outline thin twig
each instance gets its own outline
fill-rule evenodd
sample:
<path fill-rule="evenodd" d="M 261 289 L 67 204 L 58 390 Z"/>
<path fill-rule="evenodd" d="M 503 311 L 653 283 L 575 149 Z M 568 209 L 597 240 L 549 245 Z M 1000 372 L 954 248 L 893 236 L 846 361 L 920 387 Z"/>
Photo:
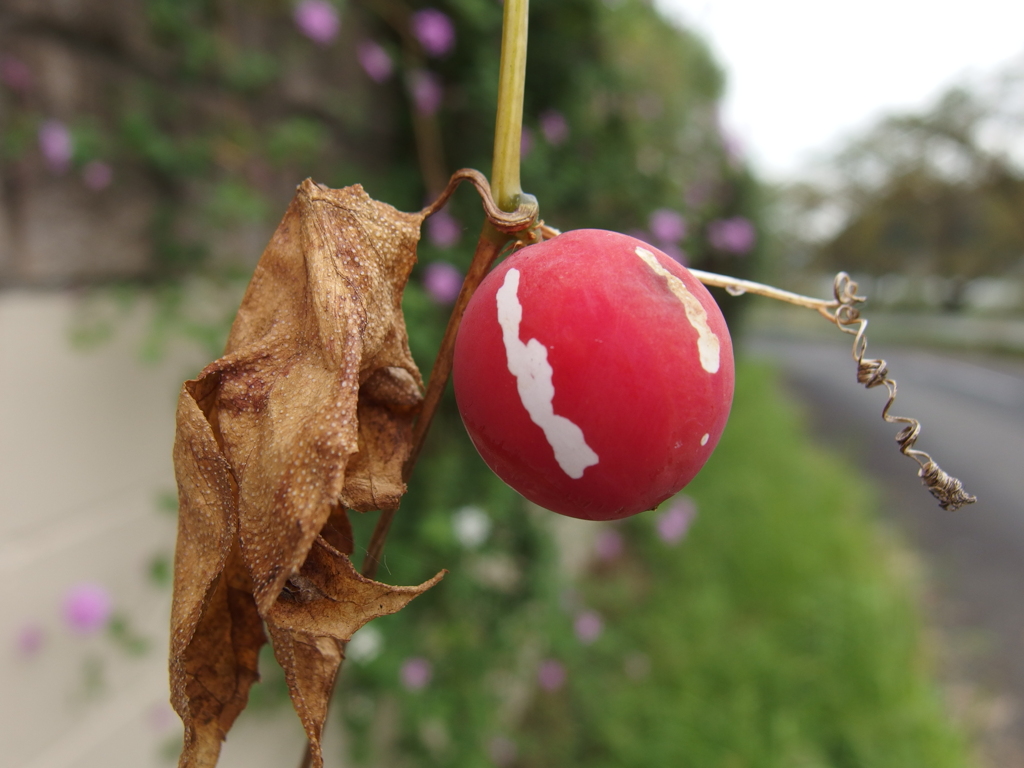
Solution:
<path fill-rule="evenodd" d="M 804 296 L 763 284 L 694 269 L 690 269 L 691 274 L 704 284 L 724 288 L 730 295 L 737 296 L 749 293 L 763 296 L 799 306 L 816 310 L 827 318 L 831 319 L 831 312 L 840 305 L 837 300 L 824 300 Z"/>

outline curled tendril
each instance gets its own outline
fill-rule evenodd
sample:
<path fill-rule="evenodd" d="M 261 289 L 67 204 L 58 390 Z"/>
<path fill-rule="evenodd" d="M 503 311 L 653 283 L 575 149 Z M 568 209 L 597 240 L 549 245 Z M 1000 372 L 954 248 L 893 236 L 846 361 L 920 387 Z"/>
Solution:
<path fill-rule="evenodd" d="M 447 185 L 438 198 L 421 211 L 425 217 L 429 217 L 441 209 L 463 181 L 469 181 L 476 189 L 480 197 L 488 221 L 500 232 L 517 236 L 524 235 L 526 240 L 532 242 L 538 239 L 547 239 L 557 234 L 557 230 L 553 230 L 538 220 L 539 206 L 535 197 L 525 193 L 521 194 L 519 204 L 515 211 L 507 212 L 500 209 L 493 198 L 489 182 L 483 174 L 473 169 L 465 168 L 457 171 L 451 176 Z"/>
<path fill-rule="evenodd" d="M 703 284 L 725 288 L 731 295 L 754 294 L 815 310 L 844 332 L 855 336 L 853 347 L 853 357 L 857 364 L 857 381 L 867 388 L 885 386 L 890 394 L 881 414 L 886 422 L 907 425 L 895 436 L 901 453 L 915 460 L 920 468 L 918 475 L 943 509 L 954 510 L 976 501 L 976 497 L 965 492 L 960 481 L 944 472 L 927 453 L 913 448 L 920 433 L 920 423 L 915 419 L 889 414 L 895 400 L 897 388 L 896 382 L 889 377 L 885 360 L 867 358 L 866 319 L 861 317 L 859 307 L 866 299 L 858 294 L 858 285 L 846 272 L 836 274 L 833 285 L 833 300 L 824 300 L 800 295 L 759 283 L 697 270 L 689 270 Z"/>
<path fill-rule="evenodd" d="M 853 358 L 857 364 L 857 380 L 868 389 L 884 385 L 888 392 L 888 399 L 882 411 L 882 417 L 886 422 L 905 425 L 895 437 L 901 453 L 915 460 L 919 466 L 919 477 L 943 509 L 954 511 L 965 505 L 976 502 L 976 497 L 966 492 L 960 480 L 947 474 L 927 453 L 914 448 L 921 431 L 920 421 L 909 417 L 892 415 L 890 411 L 896 399 L 897 382 L 889 377 L 887 363 L 881 359 L 868 358 L 866 332 L 868 321 L 860 316 L 858 307 L 865 299 L 857 294 L 858 284 L 847 274 L 841 272 L 836 276 L 833 287 L 835 308 L 830 319 L 844 332 L 855 336 L 852 351 Z"/>

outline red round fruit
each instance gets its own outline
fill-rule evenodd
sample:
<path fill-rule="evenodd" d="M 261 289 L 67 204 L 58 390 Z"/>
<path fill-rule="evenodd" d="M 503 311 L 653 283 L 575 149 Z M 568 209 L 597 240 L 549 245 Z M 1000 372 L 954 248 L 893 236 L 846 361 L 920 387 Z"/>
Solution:
<path fill-rule="evenodd" d="M 529 500 L 558 513 L 590 520 L 617 519 L 653 508 L 686 485 L 706 462 L 724 429 L 732 401 L 734 370 L 731 340 L 719 308 L 706 289 L 685 268 L 655 248 L 630 236 L 599 230 L 577 230 L 517 251 L 486 277 L 468 305 L 454 348 L 455 395 L 465 426 L 482 458 L 498 476 Z"/>

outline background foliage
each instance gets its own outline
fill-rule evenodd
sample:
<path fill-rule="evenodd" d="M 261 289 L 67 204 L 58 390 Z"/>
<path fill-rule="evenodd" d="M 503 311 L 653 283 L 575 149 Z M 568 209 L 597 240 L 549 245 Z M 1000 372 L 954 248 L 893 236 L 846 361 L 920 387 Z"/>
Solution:
<path fill-rule="evenodd" d="M 960 765 L 961 744 L 946 728 L 916 656 L 919 646 L 908 598 L 875 573 L 871 557 L 878 549 L 847 475 L 808 452 L 765 374 L 748 370 L 726 438 L 689 499 L 618 527 L 566 525 L 525 504 L 485 468 L 465 436 L 450 398 L 446 400 L 391 536 L 380 579 L 415 584 L 443 565 L 452 575 L 409 608 L 360 630 L 350 647 L 337 711 L 349 727 L 353 760 L 364 765 L 566 765 L 833 766 Z M 219 354 L 241 288 L 299 179 L 309 176 L 334 187 L 360 182 L 376 197 L 407 211 L 420 207 L 455 167 L 489 169 L 502 5 L 492 0 L 445 0 L 434 5 L 451 22 L 451 45 L 423 42 L 412 16 L 427 5 L 399 0 L 320 1 L 142 0 L 70 20 L 57 14 L 2 11 L 6 49 L 0 159 L 9 211 L 39 187 L 78 190 L 85 211 L 118 193 L 144 202 L 144 257 L 131 268 L 92 274 L 92 279 L 122 281 L 83 318 L 83 336 L 99 338 L 116 319 L 109 297 L 155 296 L 150 350 L 181 334 Z M 643 0 L 532 0 L 523 187 L 540 199 L 544 220 L 558 228 L 596 227 L 633 232 L 698 267 L 744 276 L 753 270 L 761 249 L 759 187 L 716 116 L 724 79 L 701 39 L 664 21 Z M 462 193 L 429 225 L 405 305 L 414 356 L 429 371 L 452 298 L 441 277 L 467 267 L 481 215 L 472 194 Z M 60 99 L 38 77 L 48 45 L 74 60 L 80 98 Z M 268 654 L 254 706 L 283 706 L 285 687 Z M 357 546 L 367 542 L 373 515 L 356 520 Z M 313 23 L 299 15 L 313 4 L 322 12 Z M 699 520 L 683 545 L 696 508 Z M 9 280 L 27 279 L 12 266 Z"/>

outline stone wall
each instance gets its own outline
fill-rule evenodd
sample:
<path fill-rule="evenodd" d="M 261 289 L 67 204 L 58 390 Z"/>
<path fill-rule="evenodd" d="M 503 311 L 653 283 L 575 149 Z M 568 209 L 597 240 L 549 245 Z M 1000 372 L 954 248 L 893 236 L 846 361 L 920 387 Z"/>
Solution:
<path fill-rule="evenodd" d="M 0 0 L 0 286 L 64 286 L 126 278 L 151 278 L 193 267 L 199 258 L 253 262 L 298 182 L 307 174 L 337 186 L 337 179 L 322 178 L 317 169 L 384 160 L 394 139 L 386 128 L 398 88 L 371 91 L 355 60 L 356 41 L 367 32 L 367 21 L 351 6 L 345 13 L 341 34 L 330 46 L 317 46 L 296 32 L 289 3 L 270 1 L 252 5 L 224 0 L 180 4 L 167 21 L 159 9 L 175 5 L 153 0 Z M 314 158 L 285 157 L 269 163 L 267 138 L 289 120 L 303 120 L 323 133 Z M 255 210 L 232 217 L 219 216 L 216 195 L 227 182 L 236 182 L 245 189 Z M 44 152 L 42 132 L 49 122 L 65 129 L 73 142 L 73 156 L 62 165 Z"/>

